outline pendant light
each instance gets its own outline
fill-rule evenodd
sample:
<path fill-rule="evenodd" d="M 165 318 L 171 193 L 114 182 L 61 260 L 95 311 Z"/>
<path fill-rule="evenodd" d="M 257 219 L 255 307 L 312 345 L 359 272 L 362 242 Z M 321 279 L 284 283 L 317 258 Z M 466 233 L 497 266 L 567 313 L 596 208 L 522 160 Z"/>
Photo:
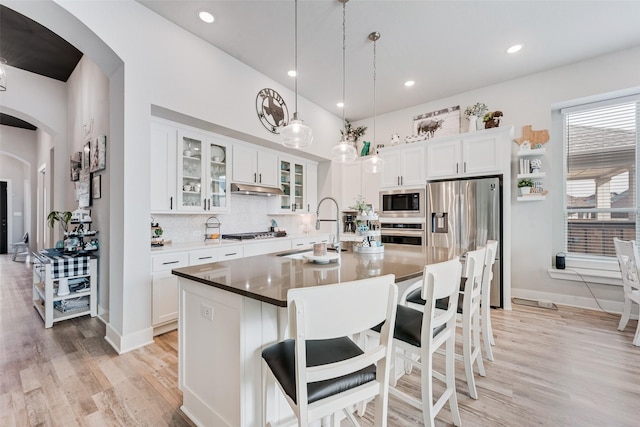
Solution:
<path fill-rule="evenodd" d="M 7 62 L 4 58 L 0 57 L 0 91 L 6 91 L 7 85 L 6 73 L 5 66 Z"/>
<path fill-rule="evenodd" d="M 376 43 L 380 38 L 381 36 L 379 32 L 371 32 L 368 37 L 373 43 L 373 105 L 374 109 L 373 116 L 373 136 L 372 147 L 376 147 Z M 378 156 L 376 148 L 374 154 L 369 158 L 363 162 L 364 173 L 381 173 L 384 168 L 384 160 Z"/>
<path fill-rule="evenodd" d="M 342 70 L 343 75 L 342 84 L 342 101 L 343 105 L 342 109 L 343 129 L 342 135 L 338 144 L 331 149 L 332 162 L 339 163 L 349 163 L 355 161 L 357 154 L 356 149 L 348 142 L 346 138 L 345 102 L 346 94 L 345 96 L 346 64 L 346 3 L 350 0 L 337 0 L 343 4 L 343 28 L 342 65 L 343 69 Z"/>
<path fill-rule="evenodd" d="M 298 118 L 298 74 L 299 76 L 297 61 L 298 50 L 297 37 L 298 0 L 295 0 L 295 69 L 296 73 L 295 82 L 295 111 L 293 115 L 293 119 L 281 130 L 282 141 L 284 146 L 286 147 L 299 149 L 308 147 L 312 144 L 313 138 L 312 129 L 302 123 L 304 122 Z"/>

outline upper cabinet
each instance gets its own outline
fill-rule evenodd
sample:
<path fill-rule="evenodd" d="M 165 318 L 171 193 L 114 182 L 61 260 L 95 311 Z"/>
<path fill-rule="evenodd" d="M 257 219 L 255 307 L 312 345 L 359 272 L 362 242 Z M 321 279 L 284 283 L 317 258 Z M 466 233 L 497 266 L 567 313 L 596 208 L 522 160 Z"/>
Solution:
<path fill-rule="evenodd" d="M 375 174 L 365 173 L 361 164 L 366 160 L 366 157 L 358 157 L 355 162 L 340 165 L 336 165 L 338 175 L 335 180 L 340 184 L 340 206 L 341 210 L 349 210 L 349 206 L 353 205 L 358 197 L 362 196 L 364 200 L 374 205 L 378 209 L 381 174 Z"/>
<path fill-rule="evenodd" d="M 177 127 L 171 125 L 160 121 L 151 121 L 151 128 L 150 153 L 150 171 L 151 175 L 150 186 L 150 209 L 152 213 L 166 213 L 175 212 L 177 205 L 177 186 L 176 181 L 177 177 L 176 166 L 177 138 Z"/>
<path fill-rule="evenodd" d="M 306 213 L 314 211 L 317 200 L 317 164 L 299 159 L 288 157 L 280 157 L 279 162 L 279 182 L 284 194 L 278 197 L 278 205 L 276 209 L 272 209 L 272 213 Z"/>
<path fill-rule="evenodd" d="M 230 152 L 228 143 L 210 137 L 204 134 L 180 129 L 178 133 L 178 197 L 177 210 L 188 212 L 204 212 L 223 211 L 228 208 L 228 198 L 229 184 L 226 178 L 227 174 L 228 157 Z"/>
<path fill-rule="evenodd" d="M 232 170 L 233 182 L 269 186 L 275 187 L 279 186 L 278 179 L 278 157 L 276 152 L 265 150 L 259 150 L 255 147 L 237 144 L 233 148 L 233 155 Z"/>
<path fill-rule="evenodd" d="M 494 132 L 487 134 L 483 131 L 460 135 L 460 137 L 438 141 L 431 141 L 426 144 L 426 179 L 432 179 L 483 175 L 501 172 L 500 135 Z"/>
<path fill-rule="evenodd" d="M 381 188 L 399 187 L 421 185 L 425 184 L 424 149 L 424 145 L 406 145 L 380 150 L 379 155 L 385 161 L 380 184 Z"/>

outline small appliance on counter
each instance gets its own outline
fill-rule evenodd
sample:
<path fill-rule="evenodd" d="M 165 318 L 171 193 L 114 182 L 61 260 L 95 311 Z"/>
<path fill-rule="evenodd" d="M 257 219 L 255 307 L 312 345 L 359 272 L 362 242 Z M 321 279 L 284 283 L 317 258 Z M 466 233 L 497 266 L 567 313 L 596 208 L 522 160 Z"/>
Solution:
<path fill-rule="evenodd" d="M 355 233 L 356 231 L 356 220 L 355 222 L 356 215 L 352 214 L 345 214 L 343 217 L 344 229 L 342 230 L 346 233 Z"/>
<path fill-rule="evenodd" d="M 151 247 L 159 247 L 164 245 L 163 230 L 159 223 L 155 222 L 154 218 L 152 216 L 151 225 Z"/>
<path fill-rule="evenodd" d="M 273 231 L 275 232 L 267 231 L 262 232 L 258 232 L 240 233 L 221 235 L 222 239 L 242 240 L 259 239 L 265 239 L 281 237 L 286 237 L 287 234 L 286 231 Z"/>

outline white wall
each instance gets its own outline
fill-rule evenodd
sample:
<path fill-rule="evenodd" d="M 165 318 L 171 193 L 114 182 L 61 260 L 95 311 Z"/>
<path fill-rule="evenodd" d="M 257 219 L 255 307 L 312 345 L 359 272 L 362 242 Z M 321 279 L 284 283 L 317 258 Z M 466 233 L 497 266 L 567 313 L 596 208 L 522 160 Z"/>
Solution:
<path fill-rule="evenodd" d="M 550 129 L 551 139 L 545 146 L 547 150 L 542 169 L 547 173 L 544 181 L 550 195 L 543 202 L 516 202 L 517 190 L 512 188 L 512 280 L 513 296 L 537 299 L 544 298 L 567 304 L 591 307 L 596 307 L 587 287 L 582 283 L 551 279 L 546 270 L 551 269 L 553 256 L 562 249 L 555 237 L 562 230 L 563 188 L 563 144 L 561 130 L 552 125 L 552 109 L 559 105 L 565 105 L 571 101 L 613 92 L 640 92 L 640 48 L 634 48 L 537 74 L 454 96 L 434 102 L 382 115 L 376 118 L 377 135 L 381 135 L 377 143 L 389 144 L 392 133 L 399 133 L 403 142 L 404 137 L 413 133 L 412 118 L 419 114 L 444 108 L 459 105 L 462 111 L 468 106 L 480 101 L 488 105 L 490 111 L 499 110 L 505 114 L 501 126 L 514 125 L 516 139 L 522 135 L 522 126 L 531 124 L 535 130 Z M 591 288 L 599 299 L 616 302 L 622 301 L 621 287 L 590 284 Z M 515 181 L 517 160 L 513 155 L 518 145 L 514 142 L 510 148 L 512 155 L 512 177 Z M 370 118 L 353 124 L 372 126 Z M 468 122 L 462 115 L 462 131 L 467 132 Z M 608 304 L 611 309 L 619 309 L 620 304 Z"/>

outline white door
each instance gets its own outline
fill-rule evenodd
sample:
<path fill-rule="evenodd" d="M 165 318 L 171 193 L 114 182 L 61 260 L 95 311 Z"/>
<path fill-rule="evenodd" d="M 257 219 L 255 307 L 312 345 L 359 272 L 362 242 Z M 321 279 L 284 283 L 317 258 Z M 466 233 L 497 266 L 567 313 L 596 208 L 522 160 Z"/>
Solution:
<path fill-rule="evenodd" d="M 279 174 L 278 171 L 278 157 L 276 152 L 260 150 L 262 151 L 257 151 L 257 183 L 266 186 L 279 186 L 278 179 Z"/>
<path fill-rule="evenodd" d="M 427 179 L 432 179 L 456 176 L 461 173 L 461 155 L 460 150 L 461 140 L 428 143 L 426 147 L 426 175 Z"/>
<path fill-rule="evenodd" d="M 256 149 L 242 145 L 234 144 L 233 148 L 232 169 L 233 182 L 252 184 L 257 184 L 257 169 L 258 155 Z"/>
<path fill-rule="evenodd" d="M 380 184 L 381 188 L 396 187 L 401 186 L 400 181 L 402 173 L 400 169 L 401 161 L 400 162 L 401 150 L 396 150 L 391 152 L 380 153 L 379 156 L 385 161 Z"/>
<path fill-rule="evenodd" d="M 425 184 L 424 161 L 424 147 L 420 145 L 418 146 L 404 148 L 400 153 L 400 167 L 401 185 L 405 186 L 420 185 Z"/>
<path fill-rule="evenodd" d="M 151 212 L 171 212 L 176 210 L 177 198 L 177 186 L 176 182 L 177 178 L 176 165 L 177 143 L 177 129 L 168 125 L 152 122 L 151 124 L 150 171 L 151 175 L 150 192 L 150 208 Z"/>
<path fill-rule="evenodd" d="M 495 137 L 485 137 L 483 138 L 465 138 L 463 142 L 463 162 L 465 167 L 464 174 L 474 175 L 500 172 L 500 152 L 498 148 L 498 143 Z"/>

